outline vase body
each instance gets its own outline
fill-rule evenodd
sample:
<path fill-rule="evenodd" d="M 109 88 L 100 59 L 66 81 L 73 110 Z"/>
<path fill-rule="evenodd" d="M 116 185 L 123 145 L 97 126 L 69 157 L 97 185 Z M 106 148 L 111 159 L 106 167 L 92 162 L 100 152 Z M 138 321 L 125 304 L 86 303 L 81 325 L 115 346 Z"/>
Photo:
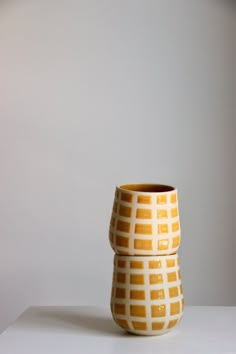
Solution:
<path fill-rule="evenodd" d="M 152 192 L 149 190 L 145 191 L 127 190 L 117 187 L 115 194 L 110 224 L 109 235 L 110 244 L 116 254 L 131 255 L 160 255 L 173 254 L 178 250 L 181 238 L 180 227 L 178 201 L 178 194 L 176 189 L 168 190 L 164 192 Z"/>
<path fill-rule="evenodd" d="M 112 289 L 111 300 L 111 310 L 113 318 L 118 325 L 129 332 L 141 335 L 158 335 L 166 333 L 178 323 L 181 319 L 184 307 L 184 303 L 178 254 L 164 256 L 128 256 L 114 255 L 114 265 Z"/>

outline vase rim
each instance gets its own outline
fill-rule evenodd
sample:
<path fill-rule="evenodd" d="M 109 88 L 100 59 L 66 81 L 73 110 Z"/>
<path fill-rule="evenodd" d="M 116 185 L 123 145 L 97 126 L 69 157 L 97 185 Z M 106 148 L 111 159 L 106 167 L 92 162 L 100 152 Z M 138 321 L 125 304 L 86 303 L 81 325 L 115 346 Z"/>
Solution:
<path fill-rule="evenodd" d="M 129 192 L 133 194 L 151 194 L 155 195 L 156 194 L 163 194 L 177 192 L 177 188 L 174 187 L 170 185 L 165 184 L 149 183 L 129 183 L 131 184 L 126 184 L 118 185 L 116 188 L 121 191 Z"/>

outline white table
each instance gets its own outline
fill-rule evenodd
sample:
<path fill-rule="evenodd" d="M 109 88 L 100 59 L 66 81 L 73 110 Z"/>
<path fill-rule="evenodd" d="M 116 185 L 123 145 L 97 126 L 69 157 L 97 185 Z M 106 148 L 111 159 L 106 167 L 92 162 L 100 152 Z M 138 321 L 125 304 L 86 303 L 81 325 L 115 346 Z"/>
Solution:
<path fill-rule="evenodd" d="M 209 353 L 236 353 L 236 307 L 186 307 L 182 321 L 177 327 L 167 334 L 153 337 L 144 337 L 128 334 L 117 327 L 111 318 L 109 308 L 87 307 L 77 306 L 79 307 L 32 307 L 26 310 L 0 337 L 0 354 L 87 354 L 91 353 L 112 354 L 121 354 L 140 353 L 144 354 L 155 353 L 186 353 L 190 354 L 194 352 Z"/>

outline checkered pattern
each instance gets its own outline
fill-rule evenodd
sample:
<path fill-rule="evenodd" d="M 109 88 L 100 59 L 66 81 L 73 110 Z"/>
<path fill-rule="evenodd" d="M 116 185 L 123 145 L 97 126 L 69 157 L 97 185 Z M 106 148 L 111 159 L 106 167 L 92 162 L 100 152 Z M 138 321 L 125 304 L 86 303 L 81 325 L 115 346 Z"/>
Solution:
<path fill-rule="evenodd" d="M 168 192 L 140 192 L 128 190 L 123 190 L 117 187 L 116 191 L 111 219 L 109 233 L 109 238 L 111 246 L 117 254 L 130 255 L 165 255 L 175 253 L 179 247 L 180 241 L 180 226 L 178 205 L 177 190 L 175 189 Z"/>
<path fill-rule="evenodd" d="M 148 257 L 142 256 L 126 256 L 114 255 L 114 268 L 111 301 L 111 311 L 114 319 L 117 324 L 124 329 L 135 334 L 148 335 L 156 335 L 165 333 L 177 324 L 181 320 L 184 304 L 180 274 L 178 254 L 166 256 L 152 256 Z"/>

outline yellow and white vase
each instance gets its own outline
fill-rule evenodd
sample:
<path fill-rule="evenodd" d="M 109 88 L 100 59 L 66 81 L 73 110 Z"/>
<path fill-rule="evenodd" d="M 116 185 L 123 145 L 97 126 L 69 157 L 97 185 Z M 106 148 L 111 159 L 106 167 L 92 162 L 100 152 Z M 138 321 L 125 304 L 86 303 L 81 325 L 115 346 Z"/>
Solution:
<path fill-rule="evenodd" d="M 138 184 L 140 185 L 125 185 L 117 187 L 116 189 L 113 207 L 110 224 L 109 235 L 110 244 L 116 254 L 133 255 L 163 255 L 175 253 L 179 247 L 181 235 L 180 232 L 180 226 L 177 190 L 173 187 L 162 185 Z"/>
<path fill-rule="evenodd" d="M 132 333 L 143 335 L 159 335 L 167 332 L 177 324 L 181 319 L 184 307 L 184 303 L 178 256 L 178 254 L 164 256 L 127 256 L 115 255 L 111 300 L 111 311 L 114 319 L 117 324 L 124 329 Z"/>
<path fill-rule="evenodd" d="M 111 310 L 113 318 L 118 325 L 129 332 L 141 335 L 159 335 L 167 332 L 179 322 L 183 314 L 184 302 L 177 251 L 179 247 L 181 238 L 177 190 L 172 186 L 157 184 L 126 184 L 116 188 L 109 230 L 109 238 L 111 246 L 115 252 L 111 302 Z"/>

